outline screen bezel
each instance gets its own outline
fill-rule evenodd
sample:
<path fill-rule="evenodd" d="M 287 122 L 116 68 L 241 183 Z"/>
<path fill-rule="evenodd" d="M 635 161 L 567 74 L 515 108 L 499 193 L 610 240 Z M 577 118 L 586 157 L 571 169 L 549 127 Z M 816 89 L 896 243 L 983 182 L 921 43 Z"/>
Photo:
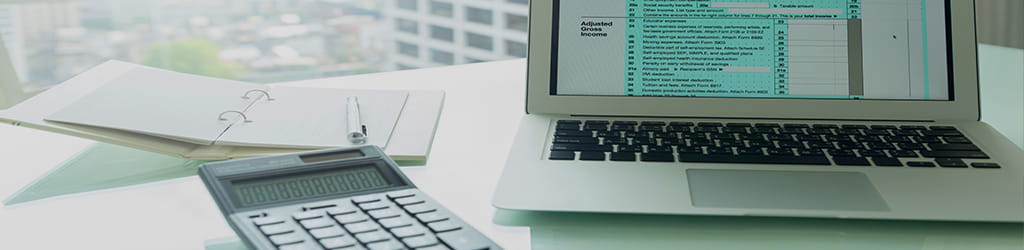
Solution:
<path fill-rule="evenodd" d="M 829 119 L 928 121 L 945 120 L 978 120 L 980 116 L 978 97 L 977 58 L 974 22 L 974 6 L 972 0 L 950 0 L 947 10 L 947 28 L 949 40 L 952 92 L 956 98 L 950 101 L 915 100 L 832 100 L 810 99 L 744 98 L 725 98 L 703 97 L 699 98 L 667 97 L 583 96 L 560 96 L 551 94 L 552 64 L 551 59 L 557 49 L 552 45 L 554 36 L 555 0 L 532 0 L 530 6 L 530 34 L 527 81 L 527 114 L 560 114 L 614 116 L 691 117 L 754 118 L 779 119 Z"/>

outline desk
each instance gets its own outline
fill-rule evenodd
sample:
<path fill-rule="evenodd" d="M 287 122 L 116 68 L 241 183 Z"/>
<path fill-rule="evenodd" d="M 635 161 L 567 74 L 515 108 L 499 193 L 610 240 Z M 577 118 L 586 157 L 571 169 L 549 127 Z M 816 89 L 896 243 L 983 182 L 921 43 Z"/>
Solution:
<path fill-rule="evenodd" d="M 499 62 L 295 82 L 296 86 L 334 86 L 354 88 L 399 89 L 445 89 L 447 97 L 430 158 L 426 167 L 407 167 L 402 170 L 423 190 L 503 246 L 509 249 L 530 249 L 531 233 L 525 227 L 503 226 L 492 223 L 496 210 L 490 204 L 491 195 L 496 185 L 520 118 L 525 111 L 525 59 Z M 0 249 L 201 249 L 205 240 L 233 235 L 197 176 L 143 185 L 45 200 L 0 208 Z M 0 158 L 5 162 L 0 168 L 0 197 L 9 195 L 92 143 L 86 140 L 13 126 L 0 126 Z"/>

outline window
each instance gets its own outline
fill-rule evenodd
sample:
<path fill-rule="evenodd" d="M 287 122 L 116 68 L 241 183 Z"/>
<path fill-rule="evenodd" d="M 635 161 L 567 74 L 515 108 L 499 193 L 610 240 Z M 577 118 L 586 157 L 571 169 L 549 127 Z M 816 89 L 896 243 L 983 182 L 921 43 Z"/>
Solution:
<path fill-rule="evenodd" d="M 520 42 L 506 40 L 505 43 L 506 51 L 506 55 L 510 56 L 521 57 L 526 57 L 527 53 L 527 44 Z"/>
<path fill-rule="evenodd" d="M 505 28 L 512 30 L 521 31 L 525 32 L 528 31 L 528 19 L 526 16 L 514 14 L 506 13 L 505 16 L 506 23 Z"/>
<path fill-rule="evenodd" d="M 430 3 L 430 12 L 432 15 L 451 18 L 453 15 L 453 5 L 450 3 L 432 0 Z"/>
<path fill-rule="evenodd" d="M 413 11 L 419 10 L 418 9 L 418 0 L 396 0 L 396 4 L 397 8 L 402 9 Z"/>
<path fill-rule="evenodd" d="M 417 34 L 419 33 L 418 24 L 417 22 L 410 20 L 400 18 L 396 18 L 395 21 L 395 26 L 396 30 L 407 33 L 412 34 Z"/>
<path fill-rule="evenodd" d="M 485 62 L 488 60 L 485 60 L 472 57 L 465 57 L 464 60 L 466 64 L 476 63 Z"/>
<path fill-rule="evenodd" d="M 470 22 L 488 25 L 492 24 L 492 11 L 490 10 L 473 7 L 466 7 L 466 20 Z"/>
<path fill-rule="evenodd" d="M 431 38 L 444 41 L 453 42 L 454 40 L 454 33 L 453 29 L 439 26 L 435 25 L 430 25 L 430 34 Z"/>
<path fill-rule="evenodd" d="M 436 49 L 431 49 L 431 61 L 436 63 L 448 65 L 453 65 L 454 63 L 454 54 L 450 52 L 440 50 Z"/>
<path fill-rule="evenodd" d="M 404 55 L 415 58 L 419 58 L 419 48 L 417 45 L 401 41 L 396 41 L 397 50 L 399 54 Z"/>
<path fill-rule="evenodd" d="M 493 39 L 489 36 L 475 33 L 471 32 L 466 32 L 466 45 L 470 47 L 489 51 L 493 50 Z"/>
<path fill-rule="evenodd" d="M 528 0 L 506 0 L 506 2 L 511 3 L 523 5 L 527 5 L 528 4 Z"/>
<path fill-rule="evenodd" d="M 7 51 L 0 65 L 0 107 L 11 100 L 17 100 L 64 81 L 108 60 L 117 60 L 191 74 L 256 83 L 279 82 L 392 70 L 405 67 L 422 68 L 444 64 L 455 64 L 470 61 L 459 51 L 472 51 L 474 57 L 489 60 L 508 57 L 504 40 L 526 41 L 526 33 L 514 31 L 523 28 L 524 16 L 506 17 L 506 13 L 527 13 L 527 6 L 500 0 L 65 0 L 59 1 L 9 0 L 0 2 L 0 47 Z M 436 47 L 445 50 L 435 58 L 426 44 L 447 43 Z M 471 22 L 473 36 L 460 24 L 453 24 Z M 502 25 L 494 29 L 478 26 L 482 25 Z"/>

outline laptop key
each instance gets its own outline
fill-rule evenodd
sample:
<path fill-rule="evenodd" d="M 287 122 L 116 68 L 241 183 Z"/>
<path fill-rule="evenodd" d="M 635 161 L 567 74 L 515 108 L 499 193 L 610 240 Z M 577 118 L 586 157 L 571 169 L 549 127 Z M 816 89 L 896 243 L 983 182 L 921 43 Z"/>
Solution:
<path fill-rule="evenodd" d="M 648 162 L 674 162 L 675 158 L 673 154 L 669 153 L 644 153 L 640 156 L 641 161 Z"/>
<path fill-rule="evenodd" d="M 680 162 L 720 163 L 739 163 L 762 164 L 783 164 L 806 165 L 829 165 L 831 164 L 825 156 L 785 156 L 763 155 L 700 155 L 680 154 Z"/>
<path fill-rule="evenodd" d="M 580 124 L 583 122 L 579 120 L 560 120 L 556 122 L 558 123 L 556 124 Z"/>
<path fill-rule="evenodd" d="M 944 137 L 944 138 L 947 143 L 954 144 L 968 144 L 972 143 L 970 140 L 964 137 Z"/>
<path fill-rule="evenodd" d="M 603 152 L 581 152 L 580 156 L 580 160 L 587 161 L 603 161 L 607 158 L 605 158 L 605 153 Z"/>
<path fill-rule="evenodd" d="M 935 167 L 935 164 L 931 162 L 921 161 L 909 161 L 911 162 L 907 162 L 907 166 L 914 167 Z"/>
<path fill-rule="evenodd" d="M 988 159 L 989 157 L 988 155 L 980 151 L 922 151 L 921 154 L 922 156 L 930 158 L 963 158 L 984 159 Z"/>
<path fill-rule="evenodd" d="M 579 151 L 602 152 L 612 152 L 612 145 L 596 145 L 574 144 L 553 144 L 551 150 L 554 151 Z"/>
<path fill-rule="evenodd" d="M 673 151 L 672 147 L 670 146 L 656 146 L 652 145 L 647 147 L 647 152 L 652 153 L 672 153 Z"/>
<path fill-rule="evenodd" d="M 642 151 L 642 146 L 636 145 L 620 145 L 617 152 L 627 152 L 631 153 L 640 152 Z"/>
<path fill-rule="evenodd" d="M 836 165 L 847 166 L 871 166 L 867 159 L 859 157 L 843 156 L 837 156 L 832 158 L 834 162 L 835 160 Z"/>
<path fill-rule="evenodd" d="M 895 157 L 916 158 L 920 156 L 915 152 L 911 150 L 888 150 L 889 154 Z"/>
<path fill-rule="evenodd" d="M 972 144 L 939 144 L 931 143 L 927 145 L 931 150 L 936 151 L 979 151 L 980 149 L 976 146 Z"/>
<path fill-rule="evenodd" d="M 565 131 L 579 131 L 581 128 L 581 126 L 577 124 L 560 124 L 556 126 L 556 130 Z"/>
<path fill-rule="evenodd" d="M 599 142 L 598 138 L 590 137 L 564 137 L 556 136 L 553 142 L 555 143 L 566 144 L 598 144 Z"/>
<path fill-rule="evenodd" d="M 636 154 L 631 152 L 619 152 L 615 153 L 611 153 L 610 156 L 610 160 L 613 161 L 636 161 Z"/>
<path fill-rule="evenodd" d="M 828 151 L 830 155 L 835 156 L 855 156 L 855 155 L 854 151 L 845 149 L 832 149 Z"/>
<path fill-rule="evenodd" d="M 751 127 L 751 124 L 749 123 L 728 123 L 727 122 L 726 127 L 741 128 Z"/>
<path fill-rule="evenodd" d="M 956 130 L 956 128 L 952 126 L 930 126 L 929 128 L 932 130 Z"/>
<path fill-rule="evenodd" d="M 1002 167 L 999 164 L 995 163 L 989 163 L 980 162 L 976 162 L 971 164 L 971 166 L 975 168 L 980 168 L 997 169 Z"/>
<path fill-rule="evenodd" d="M 549 156 L 549 160 L 574 160 L 575 158 L 575 152 L 571 151 L 552 151 Z"/>
<path fill-rule="evenodd" d="M 579 137 L 592 137 L 593 133 L 590 131 L 556 131 L 554 136 L 560 136 Z"/>
<path fill-rule="evenodd" d="M 939 166 L 947 168 L 965 168 L 969 166 L 963 161 L 964 160 L 954 158 L 936 158 L 935 161 Z"/>
<path fill-rule="evenodd" d="M 899 160 L 895 158 L 883 157 L 872 157 L 872 161 L 876 166 L 895 167 L 902 167 L 903 165 Z"/>
<path fill-rule="evenodd" d="M 860 155 L 864 157 L 885 157 L 887 156 L 885 152 L 881 150 L 859 150 Z"/>

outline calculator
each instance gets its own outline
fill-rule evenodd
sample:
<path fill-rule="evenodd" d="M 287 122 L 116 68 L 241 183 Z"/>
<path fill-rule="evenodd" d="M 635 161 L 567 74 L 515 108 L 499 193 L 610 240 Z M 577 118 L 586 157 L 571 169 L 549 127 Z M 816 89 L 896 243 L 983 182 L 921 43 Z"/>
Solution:
<path fill-rule="evenodd" d="M 303 153 L 207 163 L 199 167 L 199 175 L 231 227 L 248 247 L 255 249 L 428 249 L 433 250 L 456 249 L 503 249 L 498 245 L 418 189 L 398 168 L 397 164 L 383 153 L 379 147 L 370 145 L 352 148 L 314 151 Z"/>

